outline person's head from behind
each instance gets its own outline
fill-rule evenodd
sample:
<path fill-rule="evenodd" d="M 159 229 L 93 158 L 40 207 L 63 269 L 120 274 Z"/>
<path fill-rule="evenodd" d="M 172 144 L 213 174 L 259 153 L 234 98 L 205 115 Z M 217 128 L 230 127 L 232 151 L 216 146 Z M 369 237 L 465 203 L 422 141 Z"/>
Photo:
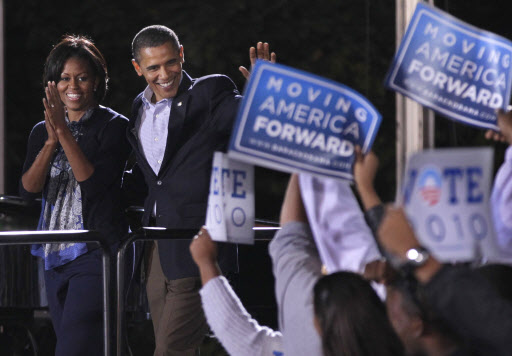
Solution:
<path fill-rule="evenodd" d="M 338 272 L 324 276 L 318 280 L 314 287 L 314 302 L 315 324 L 322 339 L 323 351 L 325 356 L 344 355 L 399 355 L 403 353 L 402 346 L 387 317 L 385 307 L 369 283 L 359 275 L 351 272 Z"/>
<path fill-rule="evenodd" d="M 395 279 L 387 287 L 386 305 L 390 321 L 403 344 L 407 355 L 433 355 L 449 353 L 457 347 L 451 332 L 447 326 L 428 308 L 422 297 L 421 292 L 418 288 L 418 282 L 412 277 L 405 278 L 401 277 Z"/>
<path fill-rule="evenodd" d="M 104 98 L 107 90 L 108 76 L 107 67 L 104 57 L 91 40 L 84 36 L 66 35 L 51 51 L 46 60 L 44 68 L 43 83 L 46 86 L 48 82 L 55 82 L 62 101 L 69 111 L 83 111 L 101 102 Z"/>
<path fill-rule="evenodd" d="M 480 274 L 487 280 L 498 293 L 502 298 L 512 301 L 512 283 L 509 282 L 512 280 L 512 266 L 504 264 L 488 264 L 480 266 L 475 270 Z"/>
<path fill-rule="evenodd" d="M 142 29 L 134 38 L 132 42 L 132 63 L 138 75 L 143 76 L 154 95 L 152 101 L 156 102 L 176 96 L 182 76 L 182 65 L 184 62 L 184 55 L 183 46 L 180 45 L 177 35 L 170 29 L 164 26 L 158 25 L 154 25 Z"/>

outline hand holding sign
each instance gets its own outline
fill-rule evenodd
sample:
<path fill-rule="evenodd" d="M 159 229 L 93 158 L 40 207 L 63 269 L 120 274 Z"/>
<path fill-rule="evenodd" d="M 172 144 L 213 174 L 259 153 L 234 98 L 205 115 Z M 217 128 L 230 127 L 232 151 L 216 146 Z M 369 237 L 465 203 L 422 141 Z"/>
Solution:
<path fill-rule="evenodd" d="M 365 221 L 363 214 L 348 182 L 337 179 L 319 177 L 301 173 L 299 177 L 300 195 L 322 262 L 329 273 L 341 270 L 348 270 L 356 272 L 362 272 L 365 264 L 381 257 L 371 231 Z"/>
<path fill-rule="evenodd" d="M 354 145 L 360 145 L 365 153 L 370 148 L 380 125 L 381 117 L 368 100 L 353 90 L 338 83 L 281 65 L 258 61 L 255 66 L 240 108 L 231 138 L 229 155 L 233 158 L 292 173 L 300 170 L 305 172 L 352 180 L 352 164 L 354 156 Z"/>
<path fill-rule="evenodd" d="M 218 252 L 216 243 L 212 241 L 209 233 L 205 226 L 202 226 L 197 235 L 195 235 L 191 243 L 190 248 L 191 255 L 195 263 L 199 266 L 205 265 L 216 264 L 217 262 L 217 256 Z"/>
<path fill-rule="evenodd" d="M 480 30 L 459 20 L 436 8 L 420 2 L 417 6 L 386 78 L 386 86 L 453 120 L 486 129 L 497 129 L 495 109 L 506 108 L 510 97 L 512 73 L 512 43 L 506 39 L 485 31 Z"/>
<path fill-rule="evenodd" d="M 497 110 L 497 121 L 500 132 L 497 132 L 492 130 L 488 130 L 485 135 L 486 138 L 505 143 L 512 144 L 512 112 L 508 111 L 506 112 L 502 110 Z"/>
<path fill-rule="evenodd" d="M 254 237 L 254 232 L 252 228 L 254 224 L 254 175 L 253 166 L 238 162 L 228 159 L 226 155 L 220 152 L 215 152 L 214 155 L 210 186 L 210 192 L 208 202 L 206 225 L 213 240 L 220 241 L 252 244 Z"/>
<path fill-rule="evenodd" d="M 489 203 L 493 152 L 488 148 L 452 148 L 426 151 L 412 155 L 408 160 L 402 190 L 403 204 L 419 239 L 440 261 L 470 261 L 482 255 L 488 259 L 492 259 L 496 253 L 494 232 L 490 215 Z"/>

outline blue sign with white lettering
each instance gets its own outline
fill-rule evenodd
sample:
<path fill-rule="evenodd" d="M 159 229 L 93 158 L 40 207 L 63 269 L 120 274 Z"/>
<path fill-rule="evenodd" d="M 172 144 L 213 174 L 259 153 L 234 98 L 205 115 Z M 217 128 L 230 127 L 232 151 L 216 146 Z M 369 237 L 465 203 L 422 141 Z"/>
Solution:
<path fill-rule="evenodd" d="M 512 68 L 511 64 L 512 42 L 494 34 L 478 29 L 459 20 L 446 13 L 424 3 L 418 4 L 386 78 L 385 85 L 390 88 L 451 119 L 480 128 L 497 130 L 495 110 L 500 108 L 505 109 L 508 105 L 511 92 L 511 84 Z"/>
<path fill-rule="evenodd" d="M 230 144 L 229 156 L 238 159 L 275 169 L 289 172 L 304 171 L 311 173 L 352 180 L 352 165 L 354 157 L 354 145 L 360 145 L 364 153 L 369 150 L 377 133 L 381 120 L 381 116 L 368 100 L 355 91 L 341 84 L 301 71 L 281 65 L 258 61 L 254 67 L 237 118 Z"/>

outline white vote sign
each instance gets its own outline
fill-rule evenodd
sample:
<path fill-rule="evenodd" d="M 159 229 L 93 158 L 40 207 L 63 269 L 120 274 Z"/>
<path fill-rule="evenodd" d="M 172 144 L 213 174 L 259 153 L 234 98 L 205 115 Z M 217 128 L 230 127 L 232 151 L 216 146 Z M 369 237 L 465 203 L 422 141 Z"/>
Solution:
<path fill-rule="evenodd" d="M 217 241 L 250 244 L 254 244 L 254 234 L 253 230 L 254 222 L 254 166 L 229 159 L 226 155 L 221 152 L 215 152 L 213 161 L 210 185 L 210 190 L 208 202 L 206 225 L 213 240 Z"/>
<path fill-rule="evenodd" d="M 493 151 L 489 148 L 452 148 L 448 149 L 428 150 L 414 154 L 408 160 L 401 197 L 407 214 L 421 243 L 428 248 L 442 262 L 468 261 L 483 258 L 491 258 L 495 253 L 495 238 L 489 207 L 490 189 L 492 177 Z"/>

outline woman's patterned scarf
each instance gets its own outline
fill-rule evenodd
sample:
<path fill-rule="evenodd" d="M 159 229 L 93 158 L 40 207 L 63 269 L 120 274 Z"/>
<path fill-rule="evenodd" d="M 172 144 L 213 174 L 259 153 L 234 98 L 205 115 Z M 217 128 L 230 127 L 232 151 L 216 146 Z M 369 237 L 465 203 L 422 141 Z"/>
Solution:
<path fill-rule="evenodd" d="M 44 188 L 47 192 L 46 196 L 42 202 L 42 211 L 38 227 L 38 230 L 84 230 L 82 206 L 82 196 L 80 187 L 74 176 L 72 169 L 62 147 L 59 144 L 51 165 L 49 175 Z M 45 265 L 46 270 L 62 265 L 75 259 L 88 251 L 86 243 L 47 243 L 49 244 L 39 245 L 37 255 L 44 257 Z M 68 127 L 76 141 L 78 142 L 83 134 L 82 131 L 84 122 L 90 118 L 95 108 L 90 108 L 78 122 L 70 122 L 66 116 Z"/>

